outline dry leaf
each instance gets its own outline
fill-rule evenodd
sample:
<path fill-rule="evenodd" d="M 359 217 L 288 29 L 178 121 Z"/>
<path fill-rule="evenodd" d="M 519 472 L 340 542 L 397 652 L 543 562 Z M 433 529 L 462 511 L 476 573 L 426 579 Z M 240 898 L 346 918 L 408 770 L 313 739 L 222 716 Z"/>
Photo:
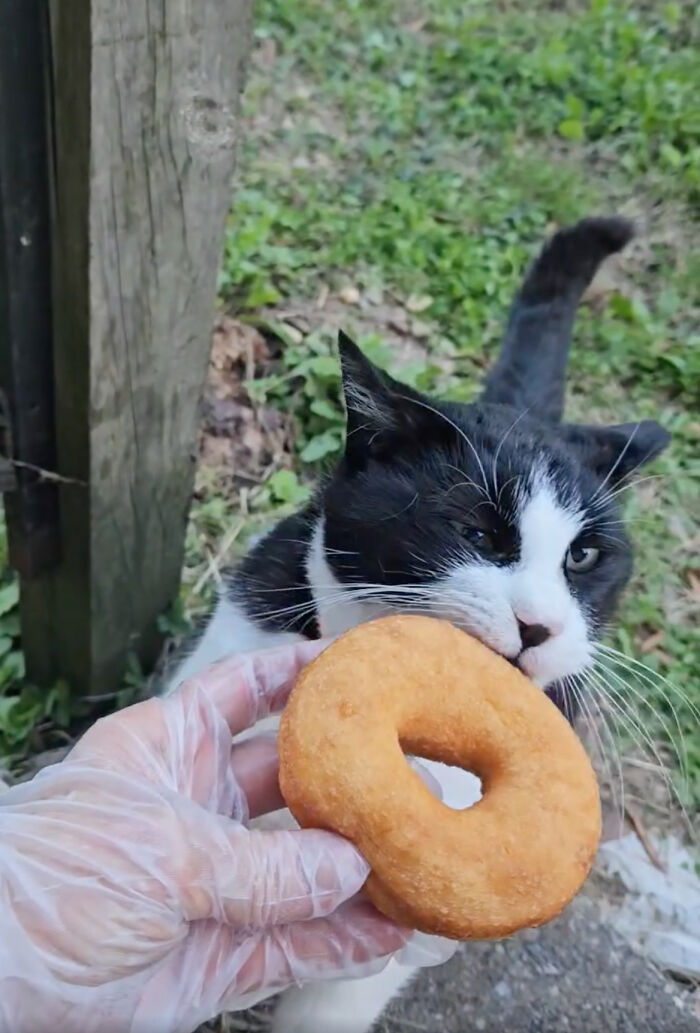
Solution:
<path fill-rule="evenodd" d="M 432 332 L 432 327 L 424 322 L 417 320 L 412 320 L 411 325 L 411 331 L 414 337 L 420 340 L 429 337 Z"/>
<path fill-rule="evenodd" d="M 685 573 L 686 580 L 689 586 L 688 595 L 693 602 L 700 603 L 700 572 L 693 569 L 689 569 Z"/>
<path fill-rule="evenodd" d="M 410 34 L 418 35 L 422 32 L 427 22 L 427 18 L 421 17 L 406 23 L 402 26 L 403 30 Z"/>
<path fill-rule="evenodd" d="M 271 465 L 276 466 L 284 463 L 291 444 L 290 421 L 275 409 L 253 405 L 244 385 L 246 381 L 270 372 L 272 357 L 269 347 L 257 329 L 223 316 L 218 320 L 213 333 L 210 367 L 201 407 L 200 457 L 202 466 L 239 483 L 259 483 Z M 285 328 L 290 337 L 301 340 L 303 335 L 299 329 L 285 322 Z"/>
<path fill-rule="evenodd" d="M 360 300 L 360 293 L 357 287 L 350 285 L 346 285 L 339 291 L 338 296 L 343 303 L 347 305 L 358 305 Z"/>
<path fill-rule="evenodd" d="M 287 322 L 282 324 L 285 334 L 292 343 L 298 345 L 303 341 L 304 335 L 297 327 Z"/>
<path fill-rule="evenodd" d="M 276 41 L 271 37 L 267 37 L 261 43 L 256 50 L 255 57 L 258 64 L 264 68 L 271 68 L 274 64 L 278 55 L 278 50 Z"/>
<path fill-rule="evenodd" d="M 409 312 L 416 314 L 418 314 L 428 309 L 432 304 L 434 299 L 428 295 L 410 295 L 406 302 L 406 307 Z"/>
<path fill-rule="evenodd" d="M 658 645 L 660 645 L 664 638 L 664 631 L 657 631 L 644 639 L 641 643 L 640 648 L 641 652 L 645 655 L 654 651 Z"/>

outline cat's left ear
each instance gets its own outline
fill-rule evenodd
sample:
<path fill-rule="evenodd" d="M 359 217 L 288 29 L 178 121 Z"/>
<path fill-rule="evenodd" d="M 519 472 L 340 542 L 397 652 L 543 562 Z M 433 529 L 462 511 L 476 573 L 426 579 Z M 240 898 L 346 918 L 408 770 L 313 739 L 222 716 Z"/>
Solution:
<path fill-rule="evenodd" d="M 424 439 L 430 424 L 435 421 L 434 411 L 417 392 L 395 380 L 369 360 L 360 349 L 344 332 L 340 331 L 338 341 L 347 418 L 347 428 L 345 458 L 351 468 L 360 469 L 371 459 L 382 461 L 390 460 L 400 449 Z"/>
<path fill-rule="evenodd" d="M 600 427 L 581 425 L 563 425 L 560 432 L 565 441 L 578 452 L 586 466 L 612 486 L 628 478 L 638 469 L 655 458 L 664 450 L 671 440 L 670 434 L 654 420 L 645 420 L 640 422 Z"/>

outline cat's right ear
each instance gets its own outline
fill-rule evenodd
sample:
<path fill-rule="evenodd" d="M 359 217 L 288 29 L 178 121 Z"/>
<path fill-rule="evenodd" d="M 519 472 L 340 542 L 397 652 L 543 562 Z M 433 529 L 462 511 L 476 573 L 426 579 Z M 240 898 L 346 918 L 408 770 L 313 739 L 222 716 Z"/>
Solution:
<path fill-rule="evenodd" d="M 611 426 L 565 425 L 561 428 L 561 435 L 568 445 L 574 448 L 585 466 L 611 488 L 629 479 L 640 468 L 654 459 L 667 447 L 671 439 L 669 432 L 654 420 L 642 420 L 637 423 L 620 424 Z"/>
<path fill-rule="evenodd" d="M 420 395 L 405 385 L 401 384 L 371 362 L 352 339 L 340 330 L 338 342 L 341 363 L 342 383 L 347 415 L 347 429 L 345 458 L 351 468 L 360 469 L 371 459 L 383 459 L 390 456 L 404 443 L 415 440 L 429 417 Z"/>

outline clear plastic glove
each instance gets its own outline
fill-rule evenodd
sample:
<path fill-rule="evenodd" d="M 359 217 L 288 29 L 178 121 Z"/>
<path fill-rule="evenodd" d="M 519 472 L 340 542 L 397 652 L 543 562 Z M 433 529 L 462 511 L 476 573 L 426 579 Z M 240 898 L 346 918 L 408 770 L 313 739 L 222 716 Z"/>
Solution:
<path fill-rule="evenodd" d="M 280 807 L 275 743 L 267 737 L 232 746 L 230 737 L 283 707 L 297 672 L 319 651 L 319 644 L 306 644 L 225 661 L 169 696 L 137 705 L 93 725 L 66 760 L 0 796 L 0 1027 L 1 1033 L 188 1033 L 220 1011 L 243 1008 L 292 983 L 373 972 L 406 943 L 407 936 L 357 896 L 369 870 L 358 852 L 343 839 L 322 831 L 269 832 L 246 829 L 248 818 Z"/>

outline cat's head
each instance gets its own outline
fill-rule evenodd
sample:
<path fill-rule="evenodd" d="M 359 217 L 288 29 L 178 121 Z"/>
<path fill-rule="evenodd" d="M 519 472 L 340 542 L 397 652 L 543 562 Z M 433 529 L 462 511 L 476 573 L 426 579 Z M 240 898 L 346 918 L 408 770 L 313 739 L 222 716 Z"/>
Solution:
<path fill-rule="evenodd" d="M 534 344 L 528 371 L 542 382 L 522 384 L 522 397 L 513 386 L 514 361 L 489 382 L 483 399 L 471 405 L 439 402 L 402 385 L 371 364 L 351 340 L 341 334 L 340 349 L 347 414 L 347 438 L 344 458 L 323 488 L 324 557 L 333 580 L 348 588 L 358 601 L 378 604 L 378 609 L 423 612 L 451 620 L 518 665 L 540 686 L 550 686 L 582 672 L 591 662 L 594 643 L 606 625 L 632 568 L 631 549 L 621 520 L 617 496 L 630 475 L 663 450 L 670 436 L 653 420 L 600 428 L 559 423 L 562 385 L 553 395 L 551 379 L 534 358 L 543 358 L 542 344 L 532 333 L 524 345 L 517 346 L 513 357 L 521 359 Z M 556 375 L 555 348 L 549 356 L 552 376 Z"/>
<path fill-rule="evenodd" d="M 592 643 L 608 620 L 631 571 L 631 552 L 614 495 L 629 474 L 663 447 L 667 435 L 653 422 L 597 429 L 540 424 L 535 416 L 498 403 L 444 404 L 410 390 L 374 367 L 347 338 L 341 345 L 348 418 L 346 455 L 324 490 L 324 542 L 327 561 L 337 581 L 357 590 L 357 600 L 379 600 L 389 608 L 426 612 L 452 620 L 519 665 L 537 684 L 546 685 L 582 671 L 590 661 Z M 371 592 L 374 585 L 385 587 L 385 592 Z"/>

